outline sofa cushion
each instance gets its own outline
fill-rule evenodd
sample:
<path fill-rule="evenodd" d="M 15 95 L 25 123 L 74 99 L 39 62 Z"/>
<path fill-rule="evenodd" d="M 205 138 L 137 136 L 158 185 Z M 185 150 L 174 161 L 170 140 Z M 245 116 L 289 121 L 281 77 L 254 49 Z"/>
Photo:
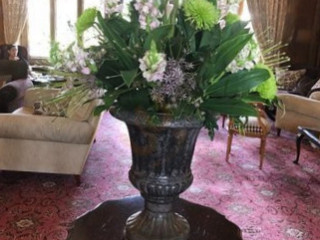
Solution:
<path fill-rule="evenodd" d="M 312 99 L 319 100 L 320 100 L 320 79 L 318 79 L 318 80 L 311 88 L 311 89 L 308 94 L 308 97 Z"/>
<path fill-rule="evenodd" d="M 299 80 L 297 84 L 292 91 L 288 91 L 292 94 L 294 94 L 307 97 L 312 87 L 317 81 L 317 79 L 314 79 L 310 77 L 305 75 Z"/>
<path fill-rule="evenodd" d="M 312 92 L 309 96 L 310 99 L 312 99 L 320 101 L 320 89 L 317 91 Z"/>
<path fill-rule="evenodd" d="M 281 89 L 285 90 L 290 91 L 295 87 L 299 79 L 306 73 L 306 69 L 294 70 L 290 70 L 276 69 L 276 76 L 278 88 Z"/>
<path fill-rule="evenodd" d="M 30 112 L 30 108 L 28 109 L 20 109 L 12 114 L 4 114 L 1 116 L 0 129 L 0 138 L 4 138 L 23 139 L 45 141 L 62 142 L 80 144 L 88 144 L 91 140 L 94 133 L 94 129 L 91 125 L 86 122 L 81 122 L 61 117 L 56 117 L 32 115 L 33 114 L 28 115 L 28 112 Z"/>

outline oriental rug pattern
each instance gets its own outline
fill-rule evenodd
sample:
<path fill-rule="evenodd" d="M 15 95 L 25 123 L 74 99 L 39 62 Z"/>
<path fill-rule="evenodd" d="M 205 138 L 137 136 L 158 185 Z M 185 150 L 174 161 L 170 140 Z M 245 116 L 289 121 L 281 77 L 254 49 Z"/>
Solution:
<path fill-rule="evenodd" d="M 294 135 L 285 134 L 281 137 L 277 137 L 274 131 L 268 136 L 264 166 L 262 171 L 258 170 L 259 158 L 259 140 L 254 138 L 234 137 L 230 159 L 230 164 L 225 163 L 225 156 L 227 137 L 227 130 L 219 129 L 216 134 L 214 141 L 210 141 L 205 130 L 201 132 L 197 142 L 192 167 L 194 175 L 194 181 L 192 185 L 182 196 L 188 200 L 211 207 L 223 214 L 241 228 L 245 240 L 320 240 L 320 167 L 319 150 L 312 148 L 307 142 L 302 145 L 300 165 L 295 165 L 291 162 L 295 157 L 295 140 Z M 45 174 L 0 172 L 0 240 L 66 240 L 68 226 L 78 216 L 93 208 L 98 204 L 104 201 L 138 194 L 129 181 L 127 175 L 131 162 L 130 144 L 125 125 L 121 122 L 113 118 L 107 113 L 104 117 L 97 136 L 97 140 L 92 149 L 83 173 L 81 186 L 77 186 L 72 176 Z"/>

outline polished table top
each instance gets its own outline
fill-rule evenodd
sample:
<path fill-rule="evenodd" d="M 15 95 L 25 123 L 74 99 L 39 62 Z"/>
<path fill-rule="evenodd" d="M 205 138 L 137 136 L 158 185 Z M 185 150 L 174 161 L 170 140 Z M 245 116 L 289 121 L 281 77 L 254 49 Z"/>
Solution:
<path fill-rule="evenodd" d="M 123 240 L 123 231 L 126 220 L 130 215 L 142 209 L 145 201 L 139 196 L 122 199 L 104 202 L 95 209 L 87 213 L 80 217 L 74 222 L 72 227 L 69 231 L 69 235 L 67 240 Z M 189 222 L 191 227 L 189 240 L 242 240 L 241 232 L 238 226 L 228 220 L 221 214 L 210 208 L 193 203 L 179 198 L 174 205 L 174 211 L 184 216 Z"/>

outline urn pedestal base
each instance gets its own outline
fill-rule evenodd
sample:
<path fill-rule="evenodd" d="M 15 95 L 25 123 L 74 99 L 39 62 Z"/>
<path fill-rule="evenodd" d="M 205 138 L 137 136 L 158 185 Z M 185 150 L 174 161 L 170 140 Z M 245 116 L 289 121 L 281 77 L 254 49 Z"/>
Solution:
<path fill-rule="evenodd" d="M 136 197 L 130 197 L 119 200 L 107 201 L 98 206 L 97 208 L 85 214 L 72 223 L 67 240 L 125 240 L 123 230 L 125 228 L 126 220 L 133 214 L 144 209 L 144 201 L 142 197 L 138 196 Z M 242 240 L 241 232 L 238 226 L 228 220 L 222 215 L 210 208 L 195 204 L 182 199 L 179 199 L 173 203 L 173 211 L 184 216 L 190 224 L 190 231 L 188 240 Z M 168 240 L 166 239 L 158 239 L 161 240 Z"/>
<path fill-rule="evenodd" d="M 148 210 L 144 210 L 134 214 L 130 216 L 126 222 L 126 225 L 124 235 L 124 240 L 187 240 L 189 236 L 190 228 L 188 221 L 184 217 L 179 214 L 171 212 L 159 213 L 160 212 L 154 213 Z"/>

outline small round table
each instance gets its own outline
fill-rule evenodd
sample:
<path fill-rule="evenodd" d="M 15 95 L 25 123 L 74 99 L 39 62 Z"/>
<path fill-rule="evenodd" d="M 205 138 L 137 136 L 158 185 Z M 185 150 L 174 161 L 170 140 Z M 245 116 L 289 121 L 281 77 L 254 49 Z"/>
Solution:
<path fill-rule="evenodd" d="M 97 208 L 79 217 L 72 225 L 67 240 L 123 240 L 123 231 L 126 220 L 129 216 L 143 208 L 144 201 L 142 197 L 136 196 L 117 200 L 107 201 L 98 206 Z M 174 210 L 187 218 L 191 226 L 189 240 L 242 240 L 241 232 L 238 226 L 228 220 L 222 215 L 214 210 L 179 198 L 174 205 Z"/>

